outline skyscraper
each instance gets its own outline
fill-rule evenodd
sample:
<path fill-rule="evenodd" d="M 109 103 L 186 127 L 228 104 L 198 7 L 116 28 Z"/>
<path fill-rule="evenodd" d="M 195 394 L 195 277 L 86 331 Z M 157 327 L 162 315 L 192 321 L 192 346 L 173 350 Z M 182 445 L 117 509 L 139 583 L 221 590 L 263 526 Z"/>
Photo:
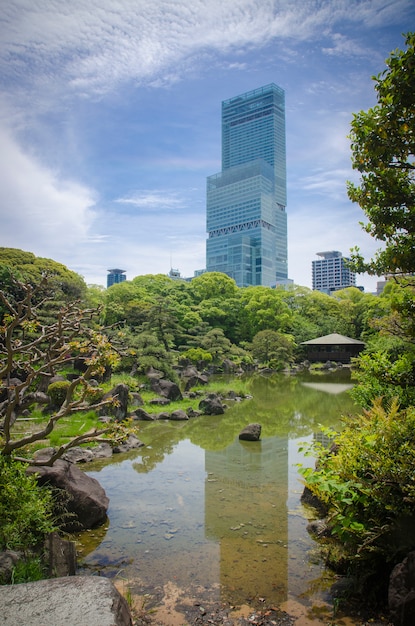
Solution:
<path fill-rule="evenodd" d="M 115 269 L 108 269 L 109 274 L 107 276 L 107 288 L 113 285 L 113 284 L 117 284 L 125 281 L 126 280 L 126 276 L 125 274 L 126 270 L 124 270 L 117 268 L 113 268 Z"/>
<path fill-rule="evenodd" d="M 207 232 L 206 265 L 207 271 L 220 271 L 235 279 L 238 286 L 261 285 L 272 286 L 287 279 L 286 164 L 285 137 L 285 95 L 283 90 L 273 83 L 222 102 L 222 171 L 207 178 Z"/>
<path fill-rule="evenodd" d="M 334 291 L 356 285 L 356 274 L 350 270 L 346 263 L 349 259 L 343 257 L 341 252 L 337 251 L 328 251 L 316 253 L 321 259 L 312 261 L 312 288 L 321 292 L 329 294 Z"/>

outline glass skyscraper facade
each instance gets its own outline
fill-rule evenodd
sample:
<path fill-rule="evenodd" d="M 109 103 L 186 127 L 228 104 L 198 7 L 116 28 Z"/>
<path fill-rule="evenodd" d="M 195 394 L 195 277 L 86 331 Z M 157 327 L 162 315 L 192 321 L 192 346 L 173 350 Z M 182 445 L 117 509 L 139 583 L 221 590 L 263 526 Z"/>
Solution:
<path fill-rule="evenodd" d="M 207 228 L 208 232 L 206 262 L 206 271 L 220 271 L 235 279 L 238 286 L 261 285 L 270 286 L 287 281 L 286 166 L 285 133 L 285 95 L 283 90 L 275 84 L 270 84 L 222 102 L 222 171 L 207 178 Z"/>

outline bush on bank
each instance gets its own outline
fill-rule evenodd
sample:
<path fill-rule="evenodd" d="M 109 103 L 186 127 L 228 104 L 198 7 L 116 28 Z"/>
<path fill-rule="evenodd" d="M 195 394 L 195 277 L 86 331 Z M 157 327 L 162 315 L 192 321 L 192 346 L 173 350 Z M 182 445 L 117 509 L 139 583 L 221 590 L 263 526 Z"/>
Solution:
<path fill-rule="evenodd" d="M 340 544 L 342 548 L 341 557 L 348 573 L 356 576 L 364 584 L 363 578 L 380 589 L 394 565 L 402 560 L 415 545 L 414 523 L 415 519 L 415 407 L 401 409 L 395 399 L 385 408 L 379 398 L 372 408 L 355 417 L 348 417 L 341 433 L 325 430 L 332 441 L 331 448 L 326 448 L 317 442 L 312 444 L 310 452 L 317 455 L 316 469 L 300 468 L 307 486 L 328 508 L 328 523 L 332 538 L 336 540 L 331 547 L 335 552 Z M 329 560 L 333 561 L 328 543 Z"/>

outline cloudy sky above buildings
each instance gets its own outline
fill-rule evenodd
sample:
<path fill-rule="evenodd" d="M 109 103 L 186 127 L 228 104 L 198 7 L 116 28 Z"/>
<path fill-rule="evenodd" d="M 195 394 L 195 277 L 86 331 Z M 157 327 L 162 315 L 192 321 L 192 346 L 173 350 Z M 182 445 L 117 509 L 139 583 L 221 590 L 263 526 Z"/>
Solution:
<path fill-rule="evenodd" d="M 319 251 L 340 250 L 346 256 L 355 244 L 369 257 L 378 246 L 359 226 L 365 215 L 347 199 L 346 180 L 358 180 L 352 169 L 348 134 L 353 113 L 376 104 L 373 76 L 383 71 L 388 53 L 404 46 L 404 36 L 415 24 L 414 0 L 137 0 L 3 0 L 0 18 L 0 246 L 20 248 L 62 262 L 91 283 L 106 285 L 107 268 L 125 268 L 128 278 L 147 273 L 166 273 L 174 266 L 186 277 L 205 266 L 206 177 L 221 170 L 221 101 L 274 81 L 286 91 L 289 277 L 297 284 L 311 287 L 311 263 Z M 361 276 L 358 283 L 373 291 L 377 279 Z"/>

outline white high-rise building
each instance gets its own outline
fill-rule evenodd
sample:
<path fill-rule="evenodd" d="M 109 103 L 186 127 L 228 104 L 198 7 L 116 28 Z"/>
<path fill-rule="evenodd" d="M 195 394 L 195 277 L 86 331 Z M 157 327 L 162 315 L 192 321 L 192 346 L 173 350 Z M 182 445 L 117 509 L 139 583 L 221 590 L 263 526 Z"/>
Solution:
<path fill-rule="evenodd" d="M 325 252 L 320 252 L 316 253 L 321 259 L 312 261 L 312 288 L 321 292 L 329 294 L 337 290 L 352 286 L 356 286 L 356 276 L 354 272 L 350 270 L 346 263 L 349 259 L 342 256 L 342 253 L 338 251 L 329 251 Z"/>

